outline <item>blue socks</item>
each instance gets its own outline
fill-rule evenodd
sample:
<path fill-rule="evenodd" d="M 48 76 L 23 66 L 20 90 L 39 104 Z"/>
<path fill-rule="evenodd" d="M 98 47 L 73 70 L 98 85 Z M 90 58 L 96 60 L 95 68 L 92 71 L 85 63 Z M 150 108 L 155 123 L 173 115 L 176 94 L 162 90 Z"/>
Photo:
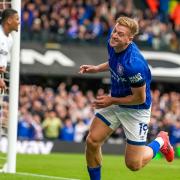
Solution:
<path fill-rule="evenodd" d="M 101 166 L 100 166 L 93 168 L 87 167 L 88 169 L 89 174 L 90 178 L 90 180 L 100 180 L 101 178 Z"/>
<path fill-rule="evenodd" d="M 147 145 L 148 146 L 151 148 L 152 148 L 153 152 L 153 159 L 159 151 L 160 149 L 160 145 L 158 141 L 154 140 L 152 142 Z"/>

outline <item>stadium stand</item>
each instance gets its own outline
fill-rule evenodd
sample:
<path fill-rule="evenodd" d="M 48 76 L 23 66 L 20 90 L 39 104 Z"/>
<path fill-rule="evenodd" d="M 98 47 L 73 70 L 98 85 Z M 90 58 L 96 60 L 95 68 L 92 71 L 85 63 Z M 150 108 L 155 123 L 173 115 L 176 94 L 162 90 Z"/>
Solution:
<path fill-rule="evenodd" d="M 84 94 L 77 84 L 75 84 L 68 88 L 65 83 L 61 83 L 56 89 L 48 88 L 44 88 L 44 90 L 41 86 L 33 85 L 21 85 L 20 90 L 20 113 L 19 122 L 18 137 L 21 139 L 37 140 L 45 138 L 50 139 L 58 139 L 71 141 L 82 142 L 87 131 L 90 123 L 93 116 L 93 110 L 90 103 L 94 99 L 97 94 L 101 94 L 105 93 L 103 89 L 99 89 L 96 94 L 90 89 Z M 180 138 L 179 134 L 180 128 L 179 121 L 180 123 L 180 93 L 176 92 L 162 93 L 156 89 L 152 91 L 153 98 L 152 115 L 149 134 L 148 137 L 149 141 L 154 138 L 160 130 L 167 130 L 170 134 L 170 138 L 173 144 L 180 143 Z M 121 127 L 112 135 L 111 142 L 114 140 L 115 143 L 123 139 L 124 135 Z M 48 129 L 45 125 L 48 118 L 50 128 Z M 48 130 L 49 135 L 46 130 Z"/>
<path fill-rule="evenodd" d="M 22 2 L 22 39 L 25 41 L 33 40 L 34 41 L 66 43 L 65 42 L 95 42 L 104 43 L 111 32 L 116 18 L 120 15 L 127 15 L 135 18 L 139 21 L 140 27 L 140 33 L 137 37 L 136 40 L 140 45 L 157 50 L 163 49 L 177 52 L 180 51 L 180 29 L 179 14 L 180 2 L 175 0 L 171 1 L 165 0 L 167 1 L 141 1 L 141 6 L 138 1 L 127 0 L 109 0 L 111 1 L 103 0 L 74 0 L 76 1 L 68 0 L 69 1 L 61 0 L 62 1 L 54 0 L 27 0 Z"/>
<path fill-rule="evenodd" d="M 112 30 L 116 17 L 126 15 L 136 18 L 140 25 L 140 31 L 135 40 L 141 49 L 170 51 L 180 53 L 180 31 L 179 12 L 180 2 L 175 0 L 173 1 L 150 1 L 126 0 L 66 0 L 24 0 L 22 3 L 22 40 L 26 48 L 26 43 L 38 42 L 44 45 L 50 43 L 56 43 L 64 48 L 63 44 L 68 45 L 63 51 L 67 54 L 74 56 L 71 44 L 85 45 L 90 44 L 87 48 L 88 50 L 82 55 L 82 59 L 86 61 L 85 56 L 90 50 L 89 54 L 93 54 L 89 47 L 96 48 L 95 44 L 99 43 L 100 45 L 104 46 Z M 80 142 L 84 140 L 87 131 L 93 115 L 93 110 L 90 104 L 98 93 L 107 93 L 108 85 L 102 88 L 93 83 L 91 78 L 89 82 L 90 85 L 77 77 L 71 77 L 74 81 L 82 83 L 73 83 L 71 78 L 63 82 L 62 77 L 54 77 L 50 80 L 46 78 L 50 72 L 43 70 L 43 74 L 41 80 L 36 77 L 28 79 L 26 76 L 22 76 L 20 90 L 18 135 L 19 139 L 29 139 L 33 140 L 50 139 L 57 139 Z M 160 130 L 166 130 L 170 133 L 170 137 L 172 144 L 177 145 L 180 141 L 180 95 L 178 86 L 174 85 L 169 86 L 168 82 L 166 87 L 156 86 L 152 91 L 153 98 L 152 115 L 148 140 L 153 139 Z M 116 143 L 123 140 L 124 136 L 122 128 L 120 126 L 108 141 Z M 45 123 L 47 119 L 50 123 L 56 118 L 54 125 L 49 127 Z M 39 85 L 43 78 L 47 81 L 46 85 Z M 62 82 L 57 86 L 58 78 Z M 52 134 L 55 128 L 56 133 Z M 33 67 L 29 70 L 33 72 Z M 54 73 L 56 68 L 54 65 Z M 28 68 L 23 72 L 27 72 Z M 76 72 L 74 69 L 70 71 Z M 100 79 L 96 79 L 98 83 Z M 34 66 L 34 71 L 37 70 Z"/>

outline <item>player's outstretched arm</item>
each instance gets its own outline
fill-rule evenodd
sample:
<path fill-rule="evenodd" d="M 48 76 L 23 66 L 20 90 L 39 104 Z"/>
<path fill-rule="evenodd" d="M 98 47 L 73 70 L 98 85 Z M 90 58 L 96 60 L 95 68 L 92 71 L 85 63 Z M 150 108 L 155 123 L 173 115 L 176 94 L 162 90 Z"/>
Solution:
<path fill-rule="evenodd" d="M 79 72 L 80 74 L 89 73 L 94 73 L 106 71 L 110 68 L 109 67 L 108 62 L 105 63 L 104 63 L 97 65 L 84 65 L 80 66 L 80 71 Z"/>

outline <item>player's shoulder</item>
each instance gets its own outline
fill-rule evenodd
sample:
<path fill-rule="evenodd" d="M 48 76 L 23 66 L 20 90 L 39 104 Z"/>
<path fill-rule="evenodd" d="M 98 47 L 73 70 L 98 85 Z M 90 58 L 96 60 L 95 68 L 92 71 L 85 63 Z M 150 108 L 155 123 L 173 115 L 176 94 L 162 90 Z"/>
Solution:
<path fill-rule="evenodd" d="M 131 45 L 130 49 L 127 54 L 128 58 L 127 56 L 127 61 L 124 61 L 127 63 L 125 63 L 126 65 L 132 67 L 130 66 L 136 67 L 136 64 L 139 66 L 137 67 L 146 65 L 147 62 L 146 61 L 138 47 L 137 47 L 135 43 L 131 43 Z"/>
<path fill-rule="evenodd" d="M 126 75 L 130 74 L 143 73 L 145 73 L 145 75 L 148 70 L 148 65 L 147 65 L 143 62 L 139 60 L 136 60 L 136 58 L 133 62 L 133 60 L 125 64 L 124 69 L 126 73 Z"/>
<path fill-rule="evenodd" d="M 137 52 L 135 53 L 130 53 L 129 55 L 129 59 L 128 57 L 126 62 L 125 60 L 124 67 L 124 68 L 128 75 L 130 72 L 130 74 L 134 72 L 134 73 L 137 72 L 143 72 L 147 70 L 148 69 L 148 65 L 146 61 L 143 57 L 142 55 Z"/>
<path fill-rule="evenodd" d="M 130 59 L 134 61 L 144 61 L 145 59 L 142 54 L 140 50 L 134 42 L 133 41 L 130 45 L 130 51 L 127 53 L 130 55 Z"/>

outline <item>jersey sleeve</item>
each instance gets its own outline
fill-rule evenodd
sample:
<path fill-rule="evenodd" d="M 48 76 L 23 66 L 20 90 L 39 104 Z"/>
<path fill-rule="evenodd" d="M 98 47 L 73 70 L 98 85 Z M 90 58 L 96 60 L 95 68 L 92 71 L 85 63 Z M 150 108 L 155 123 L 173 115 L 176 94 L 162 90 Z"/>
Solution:
<path fill-rule="evenodd" d="M 128 67 L 127 69 L 126 67 L 126 78 L 130 84 L 131 87 L 139 87 L 143 86 L 146 82 L 145 68 L 143 64 L 140 63 L 142 62 L 136 63 L 138 62 L 135 62 L 129 66 Z"/>

